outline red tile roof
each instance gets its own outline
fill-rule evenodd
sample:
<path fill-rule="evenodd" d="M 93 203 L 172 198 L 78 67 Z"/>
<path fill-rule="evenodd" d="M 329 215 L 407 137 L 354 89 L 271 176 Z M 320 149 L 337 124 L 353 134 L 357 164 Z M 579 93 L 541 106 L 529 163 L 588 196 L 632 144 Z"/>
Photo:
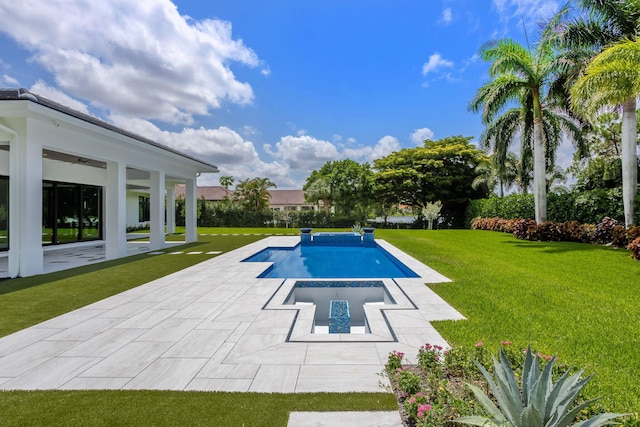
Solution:
<path fill-rule="evenodd" d="M 278 205 L 296 206 L 301 205 L 312 205 L 304 201 L 304 190 L 268 190 L 271 195 L 270 204 L 271 206 Z M 220 201 L 225 197 L 226 193 L 224 187 L 220 186 L 203 186 L 201 187 L 197 187 L 197 199 L 203 197 L 207 200 L 212 201 Z M 185 188 L 184 185 L 176 185 L 176 196 L 184 196 L 185 192 Z M 233 190 L 229 190 L 229 197 L 233 195 Z"/>

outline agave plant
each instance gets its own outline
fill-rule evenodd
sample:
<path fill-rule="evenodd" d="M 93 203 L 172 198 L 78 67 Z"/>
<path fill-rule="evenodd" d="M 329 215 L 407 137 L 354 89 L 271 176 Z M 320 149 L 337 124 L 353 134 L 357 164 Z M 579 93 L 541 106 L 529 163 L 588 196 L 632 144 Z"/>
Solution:
<path fill-rule="evenodd" d="M 476 416 L 467 416 L 456 419 L 455 422 L 471 425 L 493 427 L 503 426 L 520 427 L 568 427 L 583 409 L 595 402 L 598 398 L 586 401 L 571 408 L 581 391 L 592 376 L 581 378 L 584 369 L 570 376 L 566 371 L 557 382 L 553 383 L 552 372 L 556 357 L 553 357 L 541 372 L 537 356 L 528 348 L 525 358 L 520 385 L 503 349 L 500 350 L 499 360 L 492 356 L 495 369 L 495 379 L 479 362 L 475 362 L 487 381 L 498 406 L 478 387 L 472 384 L 468 384 L 477 399 L 490 415 L 490 417 Z M 573 425 L 577 427 L 595 427 L 607 424 L 612 420 L 626 414 L 603 413 Z"/>

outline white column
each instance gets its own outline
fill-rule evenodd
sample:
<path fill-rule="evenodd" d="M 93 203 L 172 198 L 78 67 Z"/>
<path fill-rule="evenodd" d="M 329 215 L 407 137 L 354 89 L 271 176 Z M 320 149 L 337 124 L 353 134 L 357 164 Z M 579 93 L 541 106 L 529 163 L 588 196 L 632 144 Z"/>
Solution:
<path fill-rule="evenodd" d="M 167 234 L 175 233 L 175 199 L 175 186 L 171 185 L 171 186 L 166 187 L 166 230 Z"/>
<path fill-rule="evenodd" d="M 165 245 L 165 231 L 164 227 L 165 219 L 164 210 L 165 202 L 164 197 L 165 183 L 165 173 L 160 171 L 150 171 L 150 249 L 153 250 L 162 249 Z"/>
<path fill-rule="evenodd" d="M 24 141 L 11 149 L 17 148 L 15 155 L 12 155 L 12 160 L 16 159 L 16 176 L 9 179 L 18 181 L 11 186 L 18 189 L 17 202 L 19 217 L 18 221 L 19 255 L 19 274 L 24 277 L 43 273 L 42 224 L 42 192 L 43 188 L 42 175 L 42 142 L 29 139 L 28 134 Z M 12 202 L 16 199 L 12 196 Z"/>
<path fill-rule="evenodd" d="M 104 206 L 104 216 L 105 224 L 103 228 L 105 236 L 106 244 L 105 252 L 107 259 L 114 259 L 127 256 L 126 219 L 126 164 L 119 162 L 107 162 L 107 177 L 106 194 Z"/>
<path fill-rule="evenodd" d="M 9 230 L 8 271 L 9 277 L 14 278 L 18 276 L 20 272 L 20 224 L 19 199 L 20 191 L 18 174 L 19 150 L 18 146 L 21 140 L 13 129 L 0 125 L 0 129 L 10 134 L 9 153 Z"/>
<path fill-rule="evenodd" d="M 193 242 L 197 241 L 197 223 L 196 200 L 196 178 L 192 179 L 187 179 L 185 182 L 185 243 Z"/>

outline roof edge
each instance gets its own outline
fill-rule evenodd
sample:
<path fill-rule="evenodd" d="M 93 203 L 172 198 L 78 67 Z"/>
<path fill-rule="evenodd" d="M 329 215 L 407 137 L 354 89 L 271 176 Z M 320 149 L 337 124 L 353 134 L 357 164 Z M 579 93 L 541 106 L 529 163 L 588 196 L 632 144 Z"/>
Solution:
<path fill-rule="evenodd" d="M 56 111 L 102 128 L 121 135 L 155 147 L 161 149 L 211 168 L 217 171 L 212 173 L 220 173 L 217 166 L 147 138 L 135 133 L 123 129 L 90 115 L 78 111 L 49 99 L 36 94 L 24 88 L 0 88 L 0 101 L 30 101 Z"/>

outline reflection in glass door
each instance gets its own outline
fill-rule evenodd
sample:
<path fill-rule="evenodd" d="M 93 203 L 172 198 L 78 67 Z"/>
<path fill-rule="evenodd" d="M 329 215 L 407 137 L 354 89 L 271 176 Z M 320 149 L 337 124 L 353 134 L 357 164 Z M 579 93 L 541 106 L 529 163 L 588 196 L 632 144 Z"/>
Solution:
<path fill-rule="evenodd" d="M 100 187 L 88 186 L 83 186 L 81 190 L 82 208 L 82 217 L 80 235 L 80 240 L 93 240 L 101 238 L 101 210 L 102 190 Z"/>
<path fill-rule="evenodd" d="M 56 200 L 57 216 L 56 214 L 57 228 L 57 243 L 62 243 L 74 241 L 79 241 L 79 191 L 78 185 L 57 183 Z"/>
<path fill-rule="evenodd" d="M 54 182 L 43 182 L 43 244 L 53 244 L 102 239 L 101 223 L 102 187 L 77 184 Z"/>

